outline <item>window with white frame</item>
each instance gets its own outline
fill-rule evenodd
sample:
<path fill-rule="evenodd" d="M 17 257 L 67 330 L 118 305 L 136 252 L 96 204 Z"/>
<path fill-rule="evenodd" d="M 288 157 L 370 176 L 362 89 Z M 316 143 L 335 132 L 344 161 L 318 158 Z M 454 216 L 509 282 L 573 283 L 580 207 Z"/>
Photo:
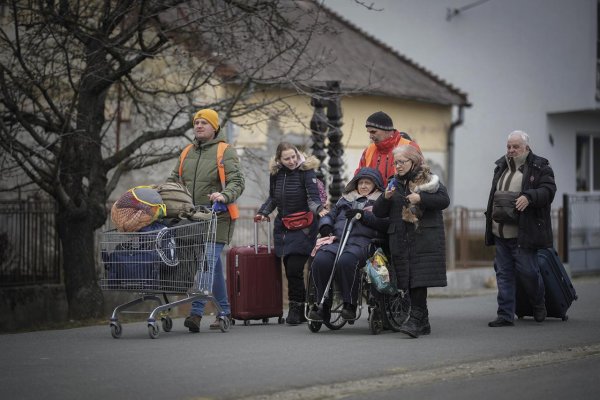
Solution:
<path fill-rule="evenodd" d="M 597 27 L 596 25 L 597 33 L 597 66 L 596 87 L 596 100 L 600 101 L 600 0 L 597 4 Z"/>
<path fill-rule="evenodd" d="M 596 6 L 596 100 L 600 101 L 600 0 Z"/>
<path fill-rule="evenodd" d="M 600 191 L 600 135 L 582 134 L 576 136 L 576 190 L 585 192 L 594 191 Z"/>

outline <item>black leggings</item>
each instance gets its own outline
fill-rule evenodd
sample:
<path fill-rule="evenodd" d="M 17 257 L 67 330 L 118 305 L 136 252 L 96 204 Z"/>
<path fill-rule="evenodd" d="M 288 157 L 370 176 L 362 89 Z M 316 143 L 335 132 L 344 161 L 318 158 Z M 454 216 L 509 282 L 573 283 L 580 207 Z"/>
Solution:
<path fill-rule="evenodd" d="M 309 257 L 308 255 L 302 255 L 292 254 L 284 257 L 283 261 L 288 282 L 288 300 L 303 303 L 305 302 L 305 293 L 306 291 L 304 281 L 304 267 Z"/>

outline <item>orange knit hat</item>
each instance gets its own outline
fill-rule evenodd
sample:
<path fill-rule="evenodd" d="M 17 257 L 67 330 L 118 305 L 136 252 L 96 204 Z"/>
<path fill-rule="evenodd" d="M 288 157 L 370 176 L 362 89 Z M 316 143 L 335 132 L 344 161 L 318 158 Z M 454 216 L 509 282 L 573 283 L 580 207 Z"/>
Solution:
<path fill-rule="evenodd" d="M 209 122 L 216 131 L 219 127 L 219 118 L 217 112 L 211 109 L 202 109 L 198 111 L 194 115 L 193 119 L 193 123 L 197 118 L 202 118 Z"/>

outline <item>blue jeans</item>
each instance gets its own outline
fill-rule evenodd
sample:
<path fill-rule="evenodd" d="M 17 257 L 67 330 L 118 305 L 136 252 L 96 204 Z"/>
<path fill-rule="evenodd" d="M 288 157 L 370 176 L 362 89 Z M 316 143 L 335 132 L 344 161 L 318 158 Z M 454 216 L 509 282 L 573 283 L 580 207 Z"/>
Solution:
<path fill-rule="evenodd" d="M 495 236 L 496 254 L 494 265 L 497 280 L 498 292 L 497 299 L 498 305 L 497 316 L 508 321 L 514 321 L 516 301 L 516 288 L 518 279 L 522 289 L 526 292 L 528 299 L 533 307 L 544 304 L 545 290 L 538 263 L 537 250 L 521 248 L 517 246 L 517 239 L 503 239 Z"/>
<path fill-rule="evenodd" d="M 207 254 L 207 260 L 214 262 L 214 273 L 212 293 L 216 302 L 225 314 L 230 314 L 231 312 L 230 305 L 228 300 L 226 282 L 225 282 L 223 266 L 221 260 L 221 254 L 225 245 L 224 243 L 220 243 L 216 242 L 214 248 L 214 254 Z M 202 299 L 192 302 L 192 307 L 191 314 L 202 316 L 204 312 L 204 307 L 206 303 L 207 299 Z"/>

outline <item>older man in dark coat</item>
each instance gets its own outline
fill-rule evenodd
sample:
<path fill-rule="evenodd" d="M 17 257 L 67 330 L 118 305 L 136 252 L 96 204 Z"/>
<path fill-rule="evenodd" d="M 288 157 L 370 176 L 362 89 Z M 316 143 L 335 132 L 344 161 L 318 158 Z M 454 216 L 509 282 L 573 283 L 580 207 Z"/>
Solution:
<path fill-rule="evenodd" d="M 487 324 L 491 327 L 513 326 L 516 303 L 516 282 L 518 278 L 533 308 L 534 319 L 538 322 L 542 322 L 547 314 L 545 306 L 545 288 L 539 268 L 537 254 L 537 249 L 553 247 L 553 239 L 550 214 L 551 206 L 556 190 L 554 174 L 547 159 L 538 156 L 531 152 L 529 145 L 529 136 L 524 131 L 513 131 L 508 135 L 506 155 L 497 160 L 486 213 L 486 246 L 496 245 L 496 256 L 494 262 L 498 288 L 498 300 L 497 318 Z M 507 212 L 502 212 L 505 208 L 502 204 L 511 193 L 515 204 L 509 207 Z"/>

